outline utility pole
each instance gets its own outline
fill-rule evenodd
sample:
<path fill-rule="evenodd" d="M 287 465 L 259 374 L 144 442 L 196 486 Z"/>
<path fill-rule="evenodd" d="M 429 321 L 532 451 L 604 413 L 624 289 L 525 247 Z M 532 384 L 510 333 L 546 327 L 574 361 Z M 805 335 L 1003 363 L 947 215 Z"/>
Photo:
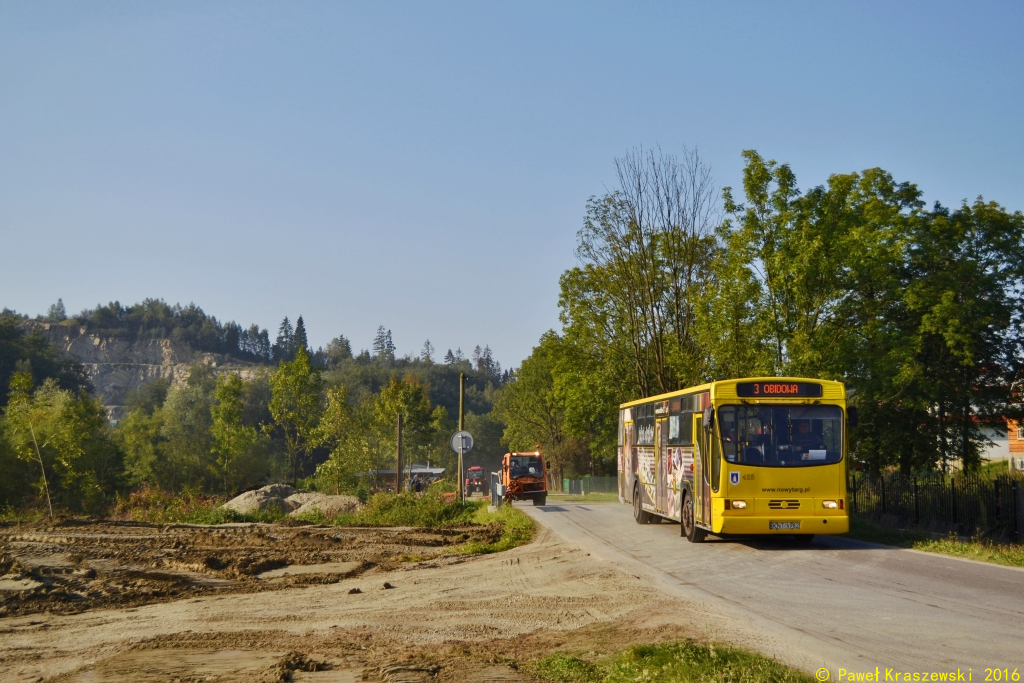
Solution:
<path fill-rule="evenodd" d="M 402 492 L 402 469 L 403 465 L 402 460 L 402 415 L 399 411 L 397 415 L 397 456 L 396 479 L 396 495 Z"/>
<path fill-rule="evenodd" d="M 465 386 L 465 373 L 460 373 L 459 415 L 458 424 L 458 428 L 460 432 L 464 430 L 464 408 Z M 460 495 L 460 499 L 463 504 L 465 503 L 465 496 L 463 476 L 463 454 L 460 449 L 458 456 L 458 480 Z"/>

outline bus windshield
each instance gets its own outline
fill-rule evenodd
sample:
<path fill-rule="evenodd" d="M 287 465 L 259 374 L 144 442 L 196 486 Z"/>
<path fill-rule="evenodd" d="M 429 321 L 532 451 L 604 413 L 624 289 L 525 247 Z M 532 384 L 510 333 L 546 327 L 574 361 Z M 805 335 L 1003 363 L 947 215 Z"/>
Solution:
<path fill-rule="evenodd" d="M 541 463 L 541 458 L 536 456 L 527 456 L 514 456 L 510 457 L 510 476 L 513 478 L 530 477 L 534 477 L 538 478 L 543 476 L 543 469 Z"/>
<path fill-rule="evenodd" d="M 842 453 L 842 410 L 835 406 L 776 405 L 768 406 L 724 406 L 718 409 L 719 428 L 725 459 L 729 462 L 753 466 L 797 467 L 830 464 L 840 461 Z"/>

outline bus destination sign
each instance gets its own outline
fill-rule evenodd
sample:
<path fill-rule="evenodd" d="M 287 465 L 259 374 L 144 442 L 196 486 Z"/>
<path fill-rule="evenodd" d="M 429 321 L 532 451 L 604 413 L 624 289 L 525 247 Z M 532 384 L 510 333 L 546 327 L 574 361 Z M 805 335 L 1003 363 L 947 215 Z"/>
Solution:
<path fill-rule="evenodd" d="M 736 384 L 737 396 L 742 397 L 767 398 L 784 398 L 788 397 L 805 398 L 816 398 L 822 396 L 822 385 L 816 383 L 800 382 L 770 381 L 766 382 L 740 382 Z"/>

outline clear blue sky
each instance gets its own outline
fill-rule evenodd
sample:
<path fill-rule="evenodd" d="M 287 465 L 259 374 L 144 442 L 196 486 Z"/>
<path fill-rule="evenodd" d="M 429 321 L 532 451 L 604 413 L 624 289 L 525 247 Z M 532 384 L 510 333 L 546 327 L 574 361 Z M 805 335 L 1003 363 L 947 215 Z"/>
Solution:
<path fill-rule="evenodd" d="M 739 185 L 743 149 L 791 163 L 803 188 L 822 183 L 830 174 L 880 166 L 920 186 L 928 200 L 952 204 L 981 194 L 1013 210 L 1024 209 L 1024 4 L 1017 2 L 589 3 L 414 2 L 336 3 L 0 2 L 0 304 L 34 316 L 61 296 L 72 312 L 114 299 L 130 304 L 148 296 L 198 304 L 222 320 L 261 324 L 274 332 L 281 317 L 303 315 L 315 346 L 343 333 L 364 349 L 381 323 L 391 329 L 400 354 L 417 352 L 427 337 L 440 349 L 489 344 L 505 367 L 522 361 L 545 329 L 558 326 L 558 276 L 575 262 L 573 250 L 586 199 L 613 185 L 613 159 L 635 146 L 696 147 L 712 166 L 717 185 Z"/>

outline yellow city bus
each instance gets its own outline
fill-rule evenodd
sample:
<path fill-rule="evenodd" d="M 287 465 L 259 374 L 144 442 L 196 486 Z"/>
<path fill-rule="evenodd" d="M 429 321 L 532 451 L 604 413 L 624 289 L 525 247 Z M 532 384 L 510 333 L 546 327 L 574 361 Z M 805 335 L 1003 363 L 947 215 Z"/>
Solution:
<path fill-rule="evenodd" d="M 846 424 L 856 424 L 856 409 L 847 410 L 844 386 L 841 382 L 801 378 L 760 377 L 719 381 L 620 405 L 618 439 L 618 478 L 620 502 L 632 504 L 636 523 L 645 524 L 670 519 L 681 523 L 681 532 L 692 542 L 702 542 L 708 533 L 719 535 L 740 534 L 790 535 L 807 542 L 816 534 L 842 534 L 850 529 L 846 501 Z"/>

